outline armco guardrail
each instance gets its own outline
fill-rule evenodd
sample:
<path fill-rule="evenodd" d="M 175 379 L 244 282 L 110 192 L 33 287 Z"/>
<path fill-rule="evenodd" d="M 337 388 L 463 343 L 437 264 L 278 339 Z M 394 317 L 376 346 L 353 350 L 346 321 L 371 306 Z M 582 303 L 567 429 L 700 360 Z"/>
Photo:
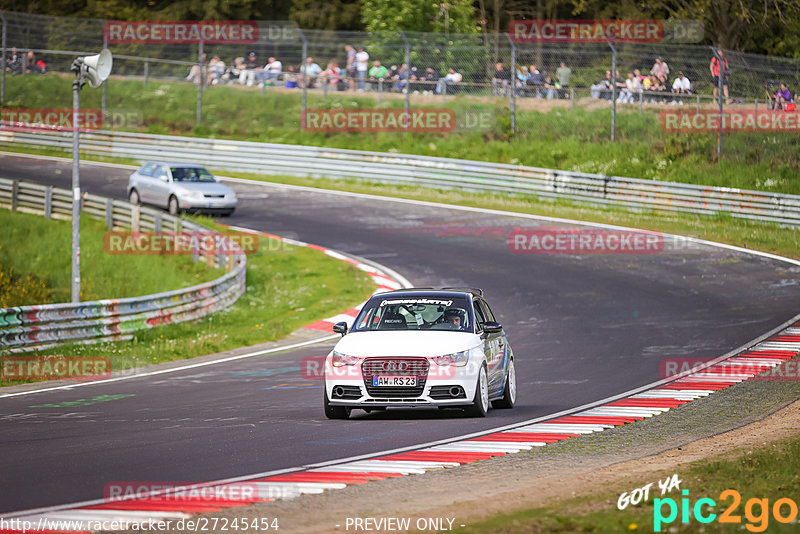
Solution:
<path fill-rule="evenodd" d="M 133 332 L 150 328 L 163 324 L 194 320 L 227 307 L 235 302 L 245 291 L 246 256 L 243 252 L 239 254 L 199 255 L 194 257 L 205 259 L 211 264 L 226 267 L 228 272 L 216 280 L 187 288 L 138 297 L 99 300 L 88 302 L 24 306 L 0 309 L 0 351 L 22 351 L 44 348 L 71 341 L 90 342 L 126 339 Z M 95 217 L 105 219 L 107 228 L 126 227 L 136 231 L 188 231 L 209 232 L 206 227 L 158 211 L 94 195 L 84 193 L 82 211 Z M 71 218 L 71 191 L 14 180 L 0 179 L 0 205 L 15 210 L 43 214 L 47 217 Z"/>
<path fill-rule="evenodd" d="M 745 190 L 646 180 L 467 160 L 302 146 L 117 132 L 98 131 L 81 135 L 81 150 L 90 155 L 135 159 L 140 161 L 156 159 L 201 163 L 219 169 L 266 174 L 282 174 L 309 177 L 350 178 L 382 182 L 425 185 L 441 188 L 514 193 L 628 207 L 708 214 L 727 213 L 734 217 L 800 226 L 800 196 Z M 40 133 L 0 131 L 0 145 L 17 144 L 71 149 L 71 133 Z"/>

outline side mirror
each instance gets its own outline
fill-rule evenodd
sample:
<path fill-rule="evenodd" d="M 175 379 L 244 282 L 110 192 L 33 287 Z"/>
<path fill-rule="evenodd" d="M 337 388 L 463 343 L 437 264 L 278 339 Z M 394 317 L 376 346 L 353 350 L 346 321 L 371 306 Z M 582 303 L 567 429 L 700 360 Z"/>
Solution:
<path fill-rule="evenodd" d="M 495 322 L 487 321 L 484 325 L 483 329 L 486 334 L 494 334 L 502 332 L 502 324 Z"/>
<path fill-rule="evenodd" d="M 347 323 L 345 322 L 341 322 L 334 324 L 333 329 L 334 332 L 342 335 L 343 336 L 347 333 L 348 329 Z"/>
<path fill-rule="evenodd" d="M 170 182 L 169 181 L 169 179 L 167 175 L 163 174 L 160 176 L 160 180 L 166 183 Z"/>

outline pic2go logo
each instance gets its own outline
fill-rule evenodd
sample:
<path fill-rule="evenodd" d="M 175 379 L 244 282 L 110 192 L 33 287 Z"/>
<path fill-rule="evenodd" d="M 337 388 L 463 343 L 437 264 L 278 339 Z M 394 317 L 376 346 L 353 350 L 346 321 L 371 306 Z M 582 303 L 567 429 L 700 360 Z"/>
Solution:
<path fill-rule="evenodd" d="M 710 510 L 718 505 L 712 498 L 700 498 L 692 506 L 688 497 L 690 491 L 683 489 L 680 505 L 672 498 L 654 498 L 654 532 L 662 532 L 662 526 L 672 524 L 678 517 L 680 511 L 681 524 L 690 524 L 692 517 L 699 523 L 708 524 L 717 519 L 719 523 L 732 524 L 742 524 L 742 516 L 735 513 L 742 501 L 741 494 L 736 490 L 730 489 L 722 491 L 719 496 L 720 501 L 732 500 L 731 505 L 718 515 Z M 795 522 L 798 516 L 798 506 L 791 498 L 781 498 L 774 501 L 771 508 L 768 498 L 751 498 L 744 504 L 745 528 L 751 532 L 764 532 L 769 526 L 770 514 L 778 522 L 784 524 Z"/>

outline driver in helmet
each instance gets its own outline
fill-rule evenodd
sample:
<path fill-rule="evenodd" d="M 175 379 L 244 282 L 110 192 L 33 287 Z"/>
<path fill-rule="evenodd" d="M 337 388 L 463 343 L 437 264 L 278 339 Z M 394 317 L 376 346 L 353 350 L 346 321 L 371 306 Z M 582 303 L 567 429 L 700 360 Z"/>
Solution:
<path fill-rule="evenodd" d="M 463 328 L 465 321 L 465 314 L 463 310 L 456 308 L 448 308 L 443 314 L 445 322 L 450 323 L 454 325 L 459 329 Z"/>

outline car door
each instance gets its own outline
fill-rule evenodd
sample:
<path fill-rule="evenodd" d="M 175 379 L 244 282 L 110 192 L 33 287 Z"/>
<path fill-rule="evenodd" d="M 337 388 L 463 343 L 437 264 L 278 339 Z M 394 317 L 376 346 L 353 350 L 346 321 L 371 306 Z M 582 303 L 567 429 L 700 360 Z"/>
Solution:
<path fill-rule="evenodd" d="M 150 202 L 151 193 L 150 192 L 153 173 L 157 166 L 155 163 L 147 163 L 138 170 L 132 178 L 131 183 L 131 188 L 136 189 L 139 195 L 140 202 Z"/>
<path fill-rule="evenodd" d="M 475 298 L 476 315 L 483 319 L 476 319 L 481 322 L 482 337 L 484 340 L 484 350 L 486 355 L 489 386 L 489 392 L 490 396 L 498 395 L 503 385 L 505 368 L 504 354 L 505 350 L 505 343 L 504 332 L 489 334 L 483 331 L 482 324 L 486 322 L 495 322 L 495 318 L 488 305 L 482 298 Z"/>
<path fill-rule="evenodd" d="M 168 199 L 171 191 L 171 177 L 169 168 L 162 165 L 159 165 L 153 174 L 152 187 L 152 203 L 161 207 L 166 207 L 168 203 Z"/>

